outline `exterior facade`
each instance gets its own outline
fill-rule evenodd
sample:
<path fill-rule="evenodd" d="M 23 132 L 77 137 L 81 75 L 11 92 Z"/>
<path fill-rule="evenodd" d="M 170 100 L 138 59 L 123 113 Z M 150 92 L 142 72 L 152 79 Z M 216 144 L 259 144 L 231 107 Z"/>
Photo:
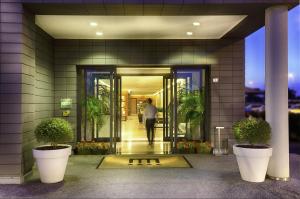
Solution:
<path fill-rule="evenodd" d="M 232 139 L 232 131 L 231 127 L 234 122 L 244 117 L 244 101 L 245 45 L 244 38 L 251 33 L 264 25 L 265 10 L 269 9 L 266 15 L 271 24 L 269 28 L 271 32 L 281 27 L 276 25 L 276 17 L 271 9 L 279 5 L 287 9 L 291 8 L 296 5 L 297 1 L 250 1 L 245 2 L 236 0 L 228 1 L 125 1 L 100 1 L 96 0 L 86 1 L 73 0 L 68 1 L 10 0 L 1 0 L 1 52 L 0 87 L 0 183 L 22 183 L 25 175 L 31 171 L 34 162 L 31 149 L 37 145 L 33 133 L 36 125 L 43 119 L 53 117 L 61 117 L 62 113 L 59 102 L 63 98 L 71 98 L 73 103 L 71 110 L 71 114 L 67 119 L 73 126 L 76 133 L 78 123 L 77 118 L 78 81 L 77 66 L 81 65 L 100 67 L 109 65 L 120 66 L 134 65 L 139 66 L 167 66 L 178 65 L 182 66 L 193 65 L 209 66 L 209 108 L 208 113 L 210 142 L 212 142 L 216 126 L 224 126 L 224 135 Z M 55 39 L 35 24 L 35 15 L 144 15 L 217 15 L 219 14 L 246 14 L 247 18 L 219 39 L 153 39 L 149 40 L 133 39 L 128 40 L 120 39 L 116 40 L 94 39 Z M 266 89 L 270 88 L 269 100 L 274 97 L 275 87 L 273 87 L 274 78 Z M 268 69 L 273 76 L 279 72 Z M 212 78 L 218 78 L 219 82 L 213 83 Z M 272 53 L 270 51 L 270 60 L 273 65 Z M 273 106 L 284 101 L 278 101 Z M 267 114 L 272 115 L 271 109 Z M 286 127 L 280 130 L 285 131 Z"/>

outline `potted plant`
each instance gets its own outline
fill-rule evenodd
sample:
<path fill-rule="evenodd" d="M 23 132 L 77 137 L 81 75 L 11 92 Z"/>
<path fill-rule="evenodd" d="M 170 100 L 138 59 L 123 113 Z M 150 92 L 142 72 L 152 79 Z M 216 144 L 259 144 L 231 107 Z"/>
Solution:
<path fill-rule="evenodd" d="M 43 121 L 39 124 L 35 130 L 35 136 L 38 142 L 50 143 L 50 144 L 37 147 L 38 148 L 33 149 L 33 155 L 36 160 L 37 165 L 40 176 L 41 181 L 44 183 L 54 183 L 59 182 L 63 180 L 65 171 L 67 164 L 69 155 L 71 155 L 71 145 L 58 144 L 73 140 L 73 131 L 70 124 L 66 120 L 59 118 L 51 118 Z"/>
<path fill-rule="evenodd" d="M 194 140 L 201 138 L 200 135 L 200 131 L 203 120 L 205 107 L 204 106 L 204 97 L 203 93 L 199 90 L 193 90 L 193 91 L 181 89 L 184 90 L 179 93 L 179 101 L 178 112 L 179 122 L 180 120 L 179 125 L 181 125 L 185 128 L 186 136 L 188 138 Z M 179 127 L 179 129 L 183 129 L 180 126 Z"/>
<path fill-rule="evenodd" d="M 250 117 L 248 119 L 244 119 L 237 122 L 233 125 L 233 129 L 234 135 L 239 144 L 233 145 L 233 151 L 236 156 L 241 176 L 243 180 L 253 182 L 263 182 L 265 178 L 268 164 L 270 158 L 272 154 L 272 148 L 267 144 L 271 136 L 271 129 L 269 123 L 263 120 Z"/>
<path fill-rule="evenodd" d="M 86 104 L 87 120 L 89 121 L 89 125 L 91 130 L 91 134 L 92 138 L 95 138 L 98 131 L 99 130 L 103 127 L 105 123 L 109 113 L 109 99 L 107 96 L 107 91 L 103 91 L 102 89 L 101 99 L 100 99 L 95 96 L 88 96 L 86 100 Z"/>

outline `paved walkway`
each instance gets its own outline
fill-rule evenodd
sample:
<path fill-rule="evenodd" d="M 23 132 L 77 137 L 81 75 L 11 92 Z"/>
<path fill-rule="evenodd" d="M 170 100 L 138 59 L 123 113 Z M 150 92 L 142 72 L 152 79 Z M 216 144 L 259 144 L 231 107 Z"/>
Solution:
<path fill-rule="evenodd" d="M 290 158 L 291 162 L 291 178 L 289 182 L 279 182 L 266 179 L 265 183 L 250 183 L 241 180 L 235 159 L 233 155 L 218 157 L 207 155 L 186 155 L 186 157 L 195 168 L 173 169 L 107 169 L 97 170 L 95 169 L 100 159 L 100 156 L 73 156 L 70 160 L 64 182 L 55 184 L 43 184 L 39 182 L 36 169 L 25 185 L 0 185 L 0 198 L 21 198 L 25 197 L 30 198 L 96 198 L 273 198 L 300 198 L 300 155 L 291 154 Z"/>

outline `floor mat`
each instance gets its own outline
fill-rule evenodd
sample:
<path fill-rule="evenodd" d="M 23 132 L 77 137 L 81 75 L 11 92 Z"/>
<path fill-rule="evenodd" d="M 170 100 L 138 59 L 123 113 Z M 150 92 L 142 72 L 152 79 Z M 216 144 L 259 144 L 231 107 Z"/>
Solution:
<path fill-rule="evenodd" d="M 187 160 L 184 156 L 176 155 L 109 155 L 102 158 L 97 168 L 100 169 L 119 168 L 173 168 L 192 168 L 192 166 Z"/>

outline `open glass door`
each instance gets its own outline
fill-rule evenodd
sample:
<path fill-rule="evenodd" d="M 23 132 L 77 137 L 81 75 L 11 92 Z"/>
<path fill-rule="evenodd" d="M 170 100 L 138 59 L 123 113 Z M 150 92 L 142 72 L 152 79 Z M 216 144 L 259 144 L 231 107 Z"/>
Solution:
<path fill-rule="evenodd" d="M 175 128 L 174 130 L 175 142 L 184 140 L 191 141 L 206 141 L 205 128 L 205 114 L 207 97 L 206 76 L 206 72 L 204 68 L 198 67 L 175 67 L 173 71 L 174 75 L 174 124 Z"/>
<path fill-rule="evenodd" d="M 177 146 L 179 141 L 206 141 L 209 137 L 205 134 L 206 120 L 205 114 L 207 98 L 207 74 L 205 69 L 200 67 L 173 67 L 170 75 L 164 76 L 163 87 L 164 85 L 164 107 L 163 111 L 164 115 L 164 141 L 170 141 L 171 149 L 173 153 L 177 153 Z"/>
<path fill-rule="evenodd" d="M 121 132 L 122 128 L 121 124 L 122 116 L 122 91 L 121 76 L 116 74 L 114 76 L 114 133 L 111 140 L 114 153 L 118 153 L 117 145 L 118 144 L 116 143 L 121 141 Z"/>
<path fill-rule="evenodd" d="M 163 78 L 163 119 L 164 117 L 163 126 L 163 135 L 164 141 L 168 141 L 170 142 L 170 146 L 171 152 L 174 152 L 175 146 L 176 146 L 174 141 L 174 81 L 173 74 L 172 71 L 169 75 L 165 75 Z"/>
<path fill-rule="evenodd" d="M 121 77 L 116 76 L 115 69 L 111 67 L 111 68 L 100 69 L 92 68 L 83 68 L 81 73 L 83 76 L 81 83 L 79 96 L 80 102 L 80 115 L 79 119 L 81 120 L 79 129 L 80 133 L 78 141 L 87 141 L 106 142 L 109 146 L 109 150 L 112 154 L 116 152 L 116 143 L 121 137 L 121 121 L 120 117 Z"/>

